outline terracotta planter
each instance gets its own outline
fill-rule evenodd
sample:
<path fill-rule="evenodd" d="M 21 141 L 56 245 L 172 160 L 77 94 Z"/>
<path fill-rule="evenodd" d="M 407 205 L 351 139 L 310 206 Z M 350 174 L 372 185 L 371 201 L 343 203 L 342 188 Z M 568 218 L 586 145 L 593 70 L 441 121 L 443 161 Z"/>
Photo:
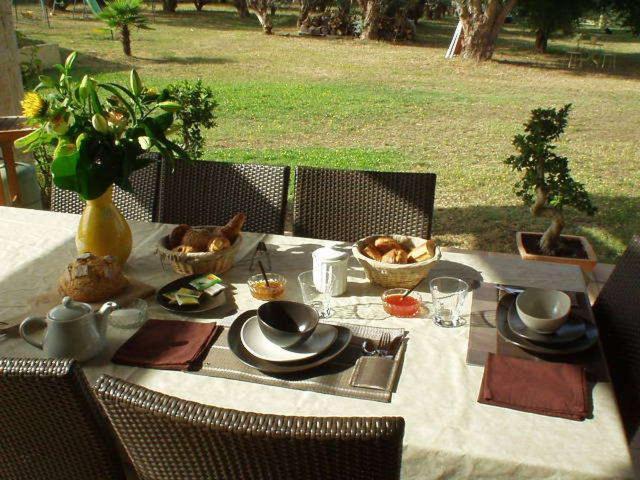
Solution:
<path fill-rule="evenodd" d="M 583 271 L 590 272 L 594 269 L 597 263 L 597 258 L 592 246 L 585 237 L 581 236 L 565 235 L 561 235 L 561 238 L 576 240 L 580 242 L 588 257 L 587 259 L 565 257 L 534 254 L 527 252 L 523 243 L 523 235 L 537 235 L 541 237 L 542 233 L 536 232 L 517 232 L 516 237 L 517 245 L 521 258 L 528 260 L 540 261 L 575 265 L 581 267 Z"/>

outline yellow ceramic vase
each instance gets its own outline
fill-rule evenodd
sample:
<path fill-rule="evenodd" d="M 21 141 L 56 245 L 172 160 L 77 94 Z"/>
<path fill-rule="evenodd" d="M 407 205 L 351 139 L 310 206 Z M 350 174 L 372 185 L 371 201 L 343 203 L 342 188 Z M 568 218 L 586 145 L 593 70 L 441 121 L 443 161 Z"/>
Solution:
<path fill-rule="evenodd" d="M 112 202 L 113 185 L 101 196 L 87 202 L 81 217 L 76 237 L 76 245 L 79 254 L 88 252 L 98 256 L 111 255 L 117 257 L 119 264 L 124 264 L 130 255 L 132 247 L 132 240 L 131 231 L 125 218 Z"/>

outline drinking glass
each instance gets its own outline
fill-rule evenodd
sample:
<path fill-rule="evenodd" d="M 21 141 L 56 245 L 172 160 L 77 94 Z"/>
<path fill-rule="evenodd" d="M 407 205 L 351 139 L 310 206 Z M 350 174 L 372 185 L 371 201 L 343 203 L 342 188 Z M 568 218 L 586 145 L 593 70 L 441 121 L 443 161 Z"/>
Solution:
<path fill-rule="evenodd" d="M 441 327 L 449 328 L 462 326 L 466 323 L 460 316 L 469 288 L 468 284 L 460 279 L 452 277 L 439 277 L 430 281 L 430 289 L 432 297 L 433 313 L 434 322 Z"/>
<path fill-rule="evenodd" d="M 329 269 L 321 272 L 322 278 L 317 277 L 319 275 L 316 271 L 316 280 L 322 280 L 315 284 L 313 271 L 308 271 L 301 273 L 298 277 L 304 303 L 313 307 L 318 313 L 321 318 L 330 318 L 334 312 L 331 306 L 331 296 L 333 285 L 335 281 L 335 275 Z"/>

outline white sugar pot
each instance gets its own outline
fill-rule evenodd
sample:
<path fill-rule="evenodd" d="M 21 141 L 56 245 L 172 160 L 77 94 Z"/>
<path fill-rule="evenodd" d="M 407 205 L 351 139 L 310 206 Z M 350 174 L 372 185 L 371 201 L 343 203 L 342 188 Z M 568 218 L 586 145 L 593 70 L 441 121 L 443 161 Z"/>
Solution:
<path fill-rule="evenodd" d="M 337 296 L 342 295 L 347 290 L 348 263 L 349 253 L 329 247 L 323 247 L 316 250 L 312 253 L 313 263 L 313 277 L 316 288 L 320 291 L 325 291 L 326 285 L 327 272 L 331 272 L 336 277 L 331 289 L 331 296 Z"/>

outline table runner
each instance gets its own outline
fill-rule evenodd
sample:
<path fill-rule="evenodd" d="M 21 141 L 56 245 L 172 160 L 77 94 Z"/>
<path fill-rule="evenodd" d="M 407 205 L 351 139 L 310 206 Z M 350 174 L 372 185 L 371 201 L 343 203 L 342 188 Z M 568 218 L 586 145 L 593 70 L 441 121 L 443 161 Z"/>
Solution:
<path fill-rule="evenodd" d="M 406 334 L 404 329 L 395 329 L 340 323 L 332 323 L 349 328 L 353 335 L 351 342 L 344 352 L 326 364 L 312 369 L 294 374 L 280 375 L 276 376 L 264 373 L 241 362 L 229 348 L 227 336 L 229 329 L 225 328 L 204 359 L 200 374 L 287 388 L 311 391 L 319 393 L 390 403 L 401 372 L 407 341 L 403 341 L 394 358 L 387 389 L 381 390 L 351 386 L 351 380 L 358 359 L 363 357 L 362 342 L 367 339 L 377 342 L 383 333 L 388 332 L 392 339 Z"/>

